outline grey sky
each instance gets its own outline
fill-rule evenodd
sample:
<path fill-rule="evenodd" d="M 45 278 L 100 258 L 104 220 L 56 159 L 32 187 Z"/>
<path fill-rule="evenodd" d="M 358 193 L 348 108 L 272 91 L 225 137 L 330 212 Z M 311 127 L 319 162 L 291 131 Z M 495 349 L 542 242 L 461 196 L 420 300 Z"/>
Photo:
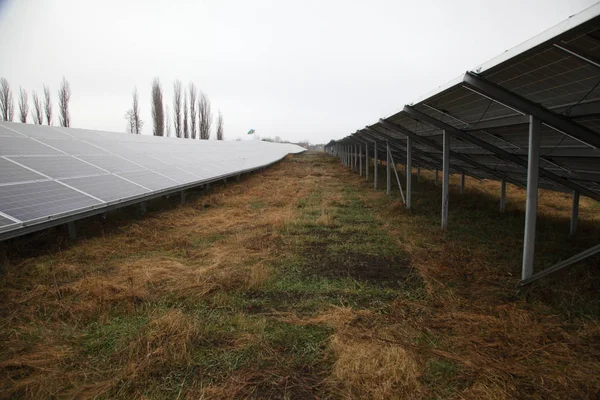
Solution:
<path fill-rule="evenodd" d="M 260 136 L 278 136 L 293 141 L 308 139 L 314 144 L 345 136 L 359 128 L 398 111 L 403 106 L 467 70 L 495 56 L 593 4 L 597 0 L 452 0 L 422 0 L 418 1 L 376 0 L 365 1 L 349 0 L 296 1 L 238 0 L 168 1 L 0 0 L 0 76 L 7 78 L 16 93 L 19 86 L 41 93 L 43 83 L 49 84 L 54 94 L 64 74 L 72 88 L 71 113 L 73 127 L 121 131 L 125 129 L 124 113 L 130 107 L 132 87 L 138 86 L 145 134 L 151 134 L 150 89 L 152 77 L 159 76 L 171 109 L 173 80 L 179 79 L 186 85 L 191 80 L 211 98 L 214 112 L 220 108 L 224 115 L 226 139 L 246 138 L 246 132 L 253 127 Z"/>

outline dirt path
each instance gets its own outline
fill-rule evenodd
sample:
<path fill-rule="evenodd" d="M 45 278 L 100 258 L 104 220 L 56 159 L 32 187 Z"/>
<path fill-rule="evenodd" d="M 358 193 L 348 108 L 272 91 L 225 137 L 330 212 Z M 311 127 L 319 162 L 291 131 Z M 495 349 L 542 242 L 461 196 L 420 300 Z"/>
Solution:
<path fill-rule="evenodd" d="M 0 291 L 0 370 L 0 396 L 19 398 L 274 398 L 306 399 L 313 398 L 538 398 L 593 397 L 600 389 L 598 316 L 584 290 L 577 291 L 580 314 L 567 317 L 562 306 L 533 293 L 529 304 L 513 292 L 510 261 L 517 252 L 505 234 L 519 224 L 519 210 L 509 213 L 509 223 L 485 211 L 486 189 L 475 187 L 471 201 L 479 201 L 481 225 L 440 233 L 433 203 L 437 191 L 427 180 L 416 187 L 418 213 L 407 214 L 397 200 L 372 191 L 369 185 L 324 154 L 307 154 L 290 157 L 275 167 L 227 186 L 215 187 L 210 195 L 193 197 L 182 207 L 163 201 L 150 204 L 150 213 L 143 218 L 130 209 L 109 216 L 108 221 L 93 218 L 81 224 L 82 239 L 71 245 L 53 231 L 16 241 L 8 248 Z M 504 234 L 499 243 L 484 239 L 493 224 Z M 554 222 L 541 221 L 542 238 L 551 240 Z M 456 225 L 472 215 L 457 213 L 450 215 Z M 592 222 L 581 224 L 591 237 L 597 234 Z M 560 208 L 564 199 L 551 198 L 546 203 Z M 598 281 L 588 277 L 592 292 Z"/>

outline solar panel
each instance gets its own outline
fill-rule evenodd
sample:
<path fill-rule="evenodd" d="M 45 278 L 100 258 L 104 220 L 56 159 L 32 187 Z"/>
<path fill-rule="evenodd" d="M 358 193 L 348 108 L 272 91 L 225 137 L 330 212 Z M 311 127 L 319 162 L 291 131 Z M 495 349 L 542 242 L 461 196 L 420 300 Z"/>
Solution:
<path fill-rule="evenodd" d="M 68 154 L 77 156 L 82 155 L 104 155 L 108 154 L 107 152 L 98 147 L 86 142 L 79 140 L 74 140 L 73 138 L 65 139 L 52 139 L 44 138 L 39 140 L 43 143 Z"/>
<path fill-rule="evenodd" d="M 202 141 L 67 128 L 5 122 L 0 123 L 0 240 L 75 218 L 83 213 L 88 214 L 149 198 L 159 192 L 180 190 L 240 172 L 249 168 L 264 166 L 283 158 L 287 154 L 305 151 L 298 146 L 251 141 L 243 142 Z M 28 223 L 26 228 L 19 222 L 11 221 L 11 218 Z"/>
<path fill-rule="evenodd" d="M 0 185 L 10 183 L 17 183 L 30 181 L 37 180 L 46 180 L 47 178 L 35 172 L 23 167 L 16 164 L 8 160 L 0 158 Z"/>
<path fill-rule="evenodd" d="M 134 183 L 128 181 L 116 175 L 100 175 L 96 176 L 79 178 L 63 179 L 62 181 L 70 186 L 96 197 L 106 202 L 110 202 L 120 200 L 124 200 L 132 197 L 142 195 L 150 191 Z"/>
<path fill-rule="evenodd" d="M 0 228 L 3 228 L 12 225 L 16 224 L 16 222 L 12 220 L 1 215 L 0 216 Z"/>
<path fill-rule="evenodd" d="M 188 183 L 200 180 L 199 176 L 196 176 L 183 170 L 175 167 L 170 168 L 157 170 L 156 172 L 182 184 Z"/>
<path fill-rule="evenodd" d="M 0 156 L 9 156 L 32 155 L 59 155 L 63 153 L 36 141 L 30 139 L 26 137 L 0 137 Z"/>
<path fill-rule="evenodd" d="M 112 155 L 86 155 L 79 157 L 83 160 L 95 165 L 112 173 L 118 173 L 143 170 L 143 167 L 135 164 L 120 157 Z"/>
<path fill-rule="evenodd" d="M 60 156 L 36 157 L 32 156 L 16 157 L 10 159 L 50 177 L 56 179 L 94 175 L 106 174 L 107 172 L 92 165 L 70 156 Z"/>
<path fill-rule="evenodd" d="M 158 173 L 151 171 L 144 170 L 142 171 L 136 171 L 117 174 L 137 184 L 144 186 L 153 191 L 157 191 L 178 185 L 180 182 L 171 179 Z"/>
<path fill-rule="evenodd" d="M 41 181 L 43 182 L 26 183 L 3 186 L 0 192 L 0 212 L 25 222 L 42 218 L 49 218 L 64 213 L 87 208 L 102 203 L 87 195 L 74 190 L 54 181 Z"/>
<path fill-rule="evenodd" d="M 23 136 L 18 133 L 8 128 L 9 127 L 0 126 L 0 137 L 18 137 Z"/>

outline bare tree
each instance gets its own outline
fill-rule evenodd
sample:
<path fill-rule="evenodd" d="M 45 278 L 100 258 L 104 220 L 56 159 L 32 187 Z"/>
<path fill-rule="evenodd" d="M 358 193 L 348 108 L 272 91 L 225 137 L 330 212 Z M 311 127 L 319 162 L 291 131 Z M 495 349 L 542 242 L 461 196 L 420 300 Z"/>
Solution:
<path fill-rule="evenodd" d="M 190 118 L 190 136 L 192 139 L 196 139 L 196 122 L 197 118 L 196 109 L 196 104 L 197 92 L 196 87 L 191 81 L 189 84 Z"/>
<path fill-rule="evenodd" d="M 26 90 L 23 90 L 20 86 L 19 105 L 19 116 L 20 120 L 23 124 L 27 122 L 27 117 L 29 113 L 28 96 Z"/>
<path fill-rule="evenodd" d="M 70 125 L 69 103 L 71 94 L 70 86 L 68 82 L 64 76 L 58 93 L 59 97 L 59 119 L 61 127 L 69 127 Z"/>
<path fill-rule="evenodd" d="M 223 116 L 219 109 L 216 128 L 217 140 L 223 140 L 224 138 L 224 127 Z"/>
<path fill-rule="evenodd" d="M 50 90 L 45 84 L 44 87 L 44 107 L 47 123 L 48 125 L 52 125 L 52 113 L 53 109 Z"/>
<path fill-rule="evenodd" d="M 174 83 L 174 87 L 173 110 L 173 120 L 175 133 L 176 137 L 180 138 L 182 137 L 181 112 L 181 108 L 182 104 L 181 100 L 181 94 L 182 86 L 180 81 L 176 80 Z"/>
<path fill-rule="evenodd" d="M 126 130 L 126 132 L 131 134 L 135 134 L 135 120 L 134 113 L 133 109 L 128 109 L 124 116 L 124 117 L 127 121 Z"/>
<path fill-rule="evenodd" d="M 165 105 L 165 117 L 166 135 L 168 137 L 170 137 L 172 132 L 171 129 L 171 124 L 169 110 L 168 105 Z"/>
<path fill-rule="evenodd" d="M 152 90 L 151 94 L 152 100 L 152 104 L 153 132 L 154 136 L 164 136 L 164 128 L 165 124 L 163 102 L 163 95 L 161 86 L 158 78 L 154 78 L 152 85 Z"/>
<path fill-rule="evenodd" d="M 133 98 L 132 103 L 132 109 L 133 129 L 132 133 L 136 134 L 141 135 L 144 122 L 142 121 L 140 116 L 139 101 L 139 97 L 138 92 L 135 86 L 132 95 Z"/>
<path fill-rule="evenodd" d="M 38 96 L 36 91 L 33 91 L 33 96 L 32 96 L 34 108 L 34 110 L 32 110 L 32 114 L 33 118 L 35 124 L 41 125 L 43 123 L 44 117 L 43 110 L 43 106 L 41 101 Z"/>
<path fill-rule="evenodd" d="M 210 138 L 210 129 L 212 124 L 212 120 L 211 105 L 210 101 L 204 93 L 200 91 L 200 98 L 198 102 L 199 126 L 199 131 L 200 139 L 207 140 Z"/>
<path fill-rule="evenodd" d="M 0 78 L 0 116 L 2 120 L 7 121 L 12 121 L 14 114 L 14 106 L 12 92 L 8 80 L 4 78 Z"/>
<path fill-rule="evenodd" d="M 188 121 L 188 99 L 187 92 L 184 92 L 184 96 L 183 117 L 183 137 L 185 138 L 189 138 Z"/>

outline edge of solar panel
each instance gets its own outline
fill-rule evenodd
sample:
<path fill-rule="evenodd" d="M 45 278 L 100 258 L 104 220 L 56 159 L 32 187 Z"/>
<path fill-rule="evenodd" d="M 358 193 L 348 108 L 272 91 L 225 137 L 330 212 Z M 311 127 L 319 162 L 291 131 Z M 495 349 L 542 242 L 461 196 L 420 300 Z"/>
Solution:
<path fill-rule="evenodd" d="M 169 167 L 191 176 L 181 183 L 162 175 L 163 182 L 172 180 L 174 184 L 155 190 L 146 189 L 140 193 L 112 200 L 102 200 L 81 189 L 75 188 L 69 185 L 69 180 L 111 176 L 138 186 L 144 186 L 120 175 L 132 172 L 148 172 L 160 175 L 160 170 L 155 170 L 141 166 L 135 171 L 116 171 L 112 173 L 107 171 L 90 177 L 59 177 L 55 179 L 32 168 L 26 167 L 31 172 L 40 175 L 42 179 L 38 181 L 29 181 L 13 182 L 1 185 L 0 188 L 13 187 L 27 183 L 52 182 L 63 185 L 66 191 L 73 190 L 89 198 L 94 204 L 23 221 L 0 209 L 0 241 L 4 240 L 101 213 L 143 201 L 229 178 L 269 166 L 278 162 L 289 154 L 296 154 L 306 151 L 302 147 L 290 144 L 277 144 L 265 142 L 224 142 L 214 143 L 214 147 L 234 148 L 253 151 L 245 153 L 254 155 L 263 153 L 270 147 L 277 146 L 277 152 L 264 157 L 262 163 L 252 159 L 248 168 L 240 168 L 246 159 L 237 164 L 238 159 L 229 157 L 213 167 L 220 172 L 209 176 L 204 170 L 202 177 L 174 166 Z M 89 138 L 102 137 L 98 143 L 144 143 L 151 142 L 162 145 L 164 140 L 177 147 L 187 147 L 196 144 L 210 146 L 206 141 L 186 141 L 174 138 L 160 138 L 142 135 L 138 136 L 118 133 L 5 122 L 0 122 L 0 136 L 7 140 L 28 138 L 37 144 L 45 147 L 44 139 L 55 138 L 55 134 L 64 135 L 66 139 L 90 145 Z M 93 163 L 86 161 L 60 149 L 57 154 L 50 152 L 51 156 L 40 155 L 36 157 L 73 157 L 94 167 L 102 169 Z M 5 156 L 0 148 L 0 160 L 14 162 L 13 158 L 18 159 L 18 155 Z M 99 146 L 98 155 L 114 155 L 111 151 Z M 225 169 L 219 165 L 235 163 L 237 168 Z M 161 162 L 150 153 L 140 153 L 130 152 L 131 155 L 143 154 Z M 184 163 L 188 153 L 180 152 L 178 154 Z M 131 162 L 121 153 L 118 157 Z M 20 132 L 19 128 L 29 133 L 35 132 L 31 135 Z M 122 141 L 110 142 L 114 139 L 123 139 Z M 200 161 L 189 165 L 200 165 Z M 97 143 L 92 143 L 94 147 Z"/>

